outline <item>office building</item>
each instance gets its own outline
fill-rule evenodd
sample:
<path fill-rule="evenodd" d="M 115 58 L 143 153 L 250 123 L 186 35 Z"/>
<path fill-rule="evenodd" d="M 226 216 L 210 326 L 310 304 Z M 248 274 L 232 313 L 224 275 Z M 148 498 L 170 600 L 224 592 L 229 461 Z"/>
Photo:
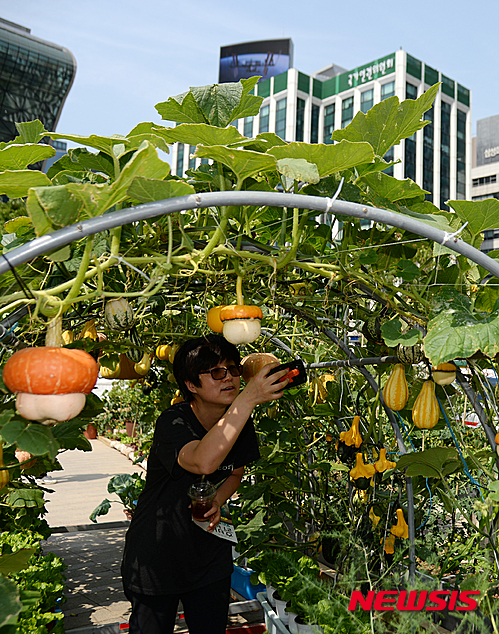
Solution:
<path fill-rule="evenodd" d="M 359 111 L 366 113 L 372 106 L 391 96 L 397 96 L 400 100 L 415 99 L 435 83 L 442 82 L 432 108 L 424 115 L 431 123 L 410 138 L 391 148 L 386 157 L 400 161 L 387 172 L 399 179 L 411 178 L 429 193 L 428 198 L 441 208 L 446 208 L 445 202 L 450 199 L 466 199 L 471 197 L 471 95 L 469 90 L 432 67 L 413 57 L 403 49 L 349 71 L 332 63 L 309 76 L 291 67 L 283 73 L 260 80 L 255 92 L 264 98 L 259 115 L 237 121 L 238 130 L 249 138 L 263 132 L 274 132 L 288 142 L 295 141 L 329 144 L 334 130 L 346 127 Z M 194 147 L 177 145 L 173 149 L 172 171 L 179 175 L 201 162 L 192 158 Z"/>
<path fill-rule="evenodd" d="M 76 62 L 74 56 L 68 49 L 53 43 L 45 41 L 32 35 L 29 29 L 0 18 L 0 142 L 9 142 L 17 136 L 15 122 L 25 122 L 38 119 L 42 122 L 47 130 L 54 131 L 56 127 L 66 98 L 72 85 L 76 70 Z"/>

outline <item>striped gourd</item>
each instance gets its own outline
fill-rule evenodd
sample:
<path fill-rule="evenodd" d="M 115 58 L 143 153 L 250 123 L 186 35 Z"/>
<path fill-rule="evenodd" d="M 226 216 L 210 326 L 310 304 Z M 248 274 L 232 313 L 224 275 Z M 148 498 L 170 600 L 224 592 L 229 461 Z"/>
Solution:
<path fill-rule="evenodd" d="M 383 396 L 386 406 L 395 411 L 401 411 L 405 406 L 408 399 L 408 387 L 405 375 L 405 366 L 401 363 L 397 363 L 394 367 L 383 389 Z"/>
<path fill-rule="evenodd" d="M 3 489 L 9 482 L 9 472 L 7 469 L 3 469 L 4 465 L 3 460 L 3 448 L 1 444 L 0 445 L 0 489 Z"/>
<path fill-rule="evenodd" d="M 109 329 L 117 332 L 129 330 L 135 323 L 133 312 L 126 298 L 117 298 L 107 301 L 105 308 L 105 319 Z"/>
<path fill-rule="evenodd" d="M 440 414 L 439 404 L 435 394 L 435 384 L 432 380 L 428 380 L 423 383 L 422 388 L 414 404 L 412 415 L 413 421 L 416 427 L 420 429 L 432 429 L 438 422 Z"/>

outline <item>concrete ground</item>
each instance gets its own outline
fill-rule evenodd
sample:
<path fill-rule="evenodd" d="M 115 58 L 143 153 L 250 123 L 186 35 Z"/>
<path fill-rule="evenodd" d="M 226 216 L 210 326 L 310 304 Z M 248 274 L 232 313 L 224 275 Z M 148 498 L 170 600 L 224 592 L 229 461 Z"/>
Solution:
<path fill-rule="evenodd" d="M 69 451 L 58 457 L 64 470 L 50 473 L 58 481 L 49 487 L 54 491 L 46 494 L 48 514 L 46 518 L 54 532 L 43 545 L 44 552 L 52 552 L 61 557 L 68 567 L 66 571 L 67 582 L 64 594 L 67 600 L 62 606 L 65 629 L 68 634 L 114 634 L 126 630 L 130 605 L 124 596 L 121 583 L 120 568 L 125 533 L 129 523 L 124 516 L 122 504 L 113 504 L 108 515 L 100 517 L 97 524 L 92 524 L 88 516 L 104 498 L 119 499 L 107 492 L 108 481 L 113 475 L 143 471 L 141 467 L 135 466 L 126 457 L 103 441 L 91 440 L 92 452 Z M 252 601 L 246 606 L 242 603 L 234 603 L 231 607 L 233 613 L 229 618 L 229 626 L 242 625 L 245 629 L 249 624 L 263 622 L 263 611 Z M 180 618 L 175 632 L 187 632 Z"/>

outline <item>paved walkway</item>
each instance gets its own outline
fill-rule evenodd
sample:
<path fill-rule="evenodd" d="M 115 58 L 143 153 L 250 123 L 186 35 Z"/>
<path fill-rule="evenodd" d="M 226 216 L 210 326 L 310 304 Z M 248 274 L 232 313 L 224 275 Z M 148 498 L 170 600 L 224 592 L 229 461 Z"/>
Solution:
<path fill-rule="evenodd" d="M 128 629 L 120 628 L 120 624 L 127 624 L 130 606 L 122 591 L 120 568 L 125 533 L 129 523 L 124 516 L 122 504 L 112 504 L 109 514 L 98 518 L 98 524 L 92 524 L 88 516 L 103 499 L 120 499 L 115 495 L 110 495 L 107 491 L 108 480 L 114 475 L 144 471 L 140 466 L 135 466 L 127 458 L 104 442 L 97 439 L 91 441 L 92 452 L 68 451 L 58 457 L 64 470 L 50 473 L 58 481 L 49 487 L 54 491 L 46 495 L 48 512 L 46 518 L 49 524 L 55 531 L 43 545 L 44 550 L 52 552 L 61 557 L 68 567 L 66 571 L 67 582 L 64 594 L 67 600 L 62 606 L 66 633 L 94 634 L 114 634 Z M 254 606 L 246 606 L 242 615 L 236 612 L 243 610 L 244 604 L 234 604 L 234 615 L 229 617 L 229 625 L 244 625 L 263 621 L 263 613 Z M 183 622 L 179 619 L 176 632 L 186 632 Z"/>

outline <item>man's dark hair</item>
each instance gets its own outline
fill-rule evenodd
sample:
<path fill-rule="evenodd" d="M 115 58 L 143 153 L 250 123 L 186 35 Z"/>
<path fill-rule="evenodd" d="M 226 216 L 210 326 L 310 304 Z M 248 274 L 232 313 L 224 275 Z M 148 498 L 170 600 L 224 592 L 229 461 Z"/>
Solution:
<path fill-rule="evenodd" d="M 200 387 L 199 374 L 216 366 L 224 360 L 231 361 L 236 365 L 240 365 L 240 355 L 236 346 L 226 340 L 223 336 L 214 334 L 191 339 L 185 342 L 176 353 L 173 364 L 173 373 L 183 397 L 187 401 L 194 400 L 194 395 L 187 387 L 185 382 L 190 380 L 195 386 Z"/>

